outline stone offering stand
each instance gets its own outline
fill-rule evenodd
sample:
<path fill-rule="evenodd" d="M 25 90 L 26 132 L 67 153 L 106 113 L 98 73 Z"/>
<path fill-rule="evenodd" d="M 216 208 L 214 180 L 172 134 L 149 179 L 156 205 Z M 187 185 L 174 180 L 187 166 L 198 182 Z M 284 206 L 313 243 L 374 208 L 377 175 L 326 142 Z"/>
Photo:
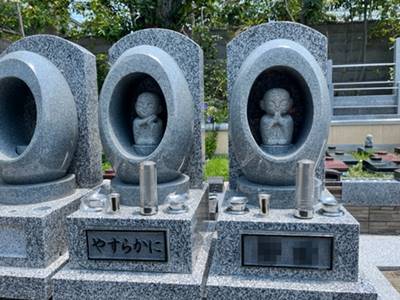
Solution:
<path fill-rule="evenodd" d="M 12 44 L 0 57 L 0 298 L 23 299 L 315 299 L 378 299 L 377 291 L 359 267 L 359 222 L 326 191 L 324 183 L 324 156 L 332 112 L 327 85 L 327 38 L 313 29 L 291 22 L 273 22 L 249 28 L 228 44 L 229 135 L 230 181 L 228 190 L 221 178 L 212 178 L 209 185 L 203 181 L 202 117 L 203 99 L 203 54 L 200 47 L 184 35 L 166 29 L 146 29 L 129 34 L 116 43 L 109 51 L 110 70 L 97 100 L 95 56 L 77 45 L 53 36 L 32 36 Z M 113 164 L 116 176 L 110 181 L 101 181 L 101 150 Z"/>

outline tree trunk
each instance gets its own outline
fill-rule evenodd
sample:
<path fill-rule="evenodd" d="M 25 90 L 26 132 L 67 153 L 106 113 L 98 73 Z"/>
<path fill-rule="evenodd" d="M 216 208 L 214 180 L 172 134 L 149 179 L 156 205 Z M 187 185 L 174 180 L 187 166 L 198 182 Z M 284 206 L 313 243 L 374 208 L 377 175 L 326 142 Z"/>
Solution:
<path fill-rule="evenodd" d="M 369 0 L 364 0 L 363 17 L 363 43 L 361 56 L 361 60 L 363 64 L 365 64 L 367 60 L 367 55 L 368 35 L 368 10 Z M 364 80 L 365 72 L 365 67 L 363 67 L 360 72 L 359 81 L 363 81 Z"/>

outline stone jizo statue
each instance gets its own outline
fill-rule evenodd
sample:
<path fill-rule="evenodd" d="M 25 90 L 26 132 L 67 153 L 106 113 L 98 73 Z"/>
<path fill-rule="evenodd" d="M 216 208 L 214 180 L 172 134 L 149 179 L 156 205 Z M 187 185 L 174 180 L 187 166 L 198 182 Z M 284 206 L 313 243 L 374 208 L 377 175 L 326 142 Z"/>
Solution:
<path fill-rule="evenodd" d="M 281 88 L 274 88 L 267 91 L 264 95 L 260 103 L 260 107 L 267 113 L 261 118 L 260 127 L 262 142 L 265 145 L 287 145 L 291 144 L 292 140 L 294 123 L 292 117 L 288 114 L 293 105 L 293 101 L 288 91 Z"/>
<path fill-rule="evenodd" d="M 134 141 L 135 145 L 158 145 L 162 139 L 163 127 L 163 121 L 157 116 L 162 112 L 161 99 L 157 94 L 148 92 L 144 92 L 138 96 L 135 106 L 135 109 L 138 116 L 134 119 L 133 123 L 133 127 Z"/>
<path fill-rule="evenodd" d="M 365 140 L 364 144 L 365 148 L 373 148 L 373 135 L 371 134 L 367 134 Z"/>

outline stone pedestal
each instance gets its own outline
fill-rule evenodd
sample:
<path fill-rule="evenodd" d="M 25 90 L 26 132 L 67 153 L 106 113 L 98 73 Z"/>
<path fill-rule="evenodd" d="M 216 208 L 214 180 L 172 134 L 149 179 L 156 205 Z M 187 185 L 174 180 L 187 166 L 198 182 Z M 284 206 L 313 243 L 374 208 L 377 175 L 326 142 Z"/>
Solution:
<path fill-rule="evenodd" d="M 372 286 L 359 275 L 359 223 L 345 210 L 343 216 L 334 218 L 316 214 L 314 218 L 308 220 L 298 219 L 293 216 L 294 210 L 290 209 L 271 209 L 269 216 L 261 216 L 257 207 L 249 205 L 249 212 L 241 215 L 233 215 L 225 212 L 228 201 L 226 197 L 217 225 L 217 241 L 207 282 L 207 299 L 256 299 L 261 297 L 265 299 L 323 299 L 327 298 L 346 299 L 351 295 L 352 299 L 377 299 L 377 295 Z"/>
<path fill-rule="evenodd" d="M 212 238 L 206 227 L 205 221 L 207 214 L 207 186 L 203 189 L 192 189 L 189 193 L 190 197 L 187 202 L 188 212 L 181 214 L 167 214 L 167 205 L 160 205 L 158 214 L 151 216 L 142 216 L 139 212 L 139 207 L 122 206 L 118 214 L 111 215 L 100 213 L 90 213 L 78 211 L 68 217 L 68 221 L 70 262 L 59 272 L 53 277 L 54 291 L 54 299 L 108 299 L 112 298 L 131 299 L 198 299 L 202 298 L 204 277 Z M 116 244 L 113 250 L 113 240 Z M 104 244 L 98 240 L 104 240 Z"/>
<path fill-rule="evenodd" d="M 16 299 L 49 299 L 52 294 L 51 276 L 68 260 L 65 218 L 79 207 L 80 198 L 87 193 L 88 189 L 80 189 L 71 195 L 57 200 L 33 204 L 17 205 L 0 205 L 0 297 Z M 6 198 L 1 201 L 7 202 Z"/>

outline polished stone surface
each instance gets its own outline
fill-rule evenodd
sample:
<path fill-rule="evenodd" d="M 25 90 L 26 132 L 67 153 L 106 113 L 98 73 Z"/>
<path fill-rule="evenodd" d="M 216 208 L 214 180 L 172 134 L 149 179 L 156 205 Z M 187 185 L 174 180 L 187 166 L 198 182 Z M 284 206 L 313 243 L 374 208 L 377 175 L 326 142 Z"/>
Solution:
<path fill-rule="evenodd" d="M 199 227 L 207 215 L 207 199 L 208 201 L 207 185 L 202 189 L 191 189 L 189 193 L 189 198 L 186 203 L 188 207 L 188 211 L 181 214 L 171 214 L 167 212 L 168 204 L 159 205 L 159 211 L 156 215 L 148 216 L 141 216 L 139 207 L 132 207 L 122 206 L 120 212 L 116 214 L 93 213 L 78 211 L 68 217 L 69 245 L 70 260 L 69 267 L 73 269 L 102 270 L 114 270 L 140 272 L 158 272 L 191 273 L 193 264 L 198 252 L 199 246 L 202 242 L 198 235 Z M 86 230 L 151 230 L 156 231 L 167 230 L 168 258 L 168 262 L 130 261 L 88 259 Z"/>
<path fill-rule="evenodd" d="M 53 293 L 52 276 L 68 261 L 68 254 L 65 253 L 47 267 L 40 268 L 0 267 L 0 296 L 3 299 L 32 299 L 43 300 L 50 299 Z"/>
<path fill-rule="evenodd" d="M 363 278 L 356 282 L 336 281 L 315 281 L 287 280 L 271 278 L 267 279 L 261 279 L 257 276 L 222 276 L 213 274 L 213 268 L 208 278 L 207 285 L 207 299 L 212 300 L 260 299 L 277 300 L 320 300 L 324 299 L 347 300 L 377 300 L 377 295 L 371 284 Z"/>
<path fill-rule="evenodd" d="M 140 185 L 127 184 L 123 182 L 117 177 L 111 181 L 112 189 L 120 194 L 121 204 L 129 206 L 140 206 Z M 186 175 L 182 174 L 176 179 L 172 181 L 163 183 L 159 183 L 157 186 L 158 196 L 158 203 L 163 205 L 168 195 L 172 193 L 183 194 L 188 192 L 190 187 L 190 178 Z"/>
<path fill-rule="evenodd" d="M 273 208 L 267 218 L 260 216 L 258 208 L 248 205 L 249 213 L 241 215 L 234 215 L 226 213 L 227 201 L 220 210 L 217 226 L 218 238 L 214 257 L 213 270 L 220 275 L 235 275 L 256 276 L 260 278 L 289 278 L 299 280 L 331 280 L 356 281 L 358 277 L 359 223 L 346 211 L 344 216 L 335 218 L 322 216 L 316 213 L 313 219 L 306 220 L 293 217 L 294 210 L 287 209 L 281 210 Z M 296 234 L 304 236 L 329 236 L 334 237 L 334 248 L 332 266 L 332 270 L 323 270 L 264 267 L 242 267 L 241 262 L 241 244 L 240 240 L 241 234 L 251 234 L 249 233 L 284 234 Z"/>
<path fill-rule="evenodd" d="M 68 265 L 59 272 L 53 277 L 54 291 L 53 299 L 87 299 L 106 300 L 115 298 L 122 299 L 142 299 L 146 300 L 161 299 L 181 300 L 194 299 L 205 299 L 204 287 L 210 258 L 210 249 L 212 242 L 212 233 L 205 232 L 201 234 L 203 241 L 199 249 L 198 254 L 192 268 L 193 272 L 188 274 L 176 273 L 165 273 L 102 271 L 78 269 L 71 269 Z"/>
<path fill-rule="evenodd" d="M 0 297 L 18 299 L 49 299 L 52 294 L 51 278 L 57 270 L 61 268 L 68 260 L 67 247 L 66 217 L 79 207 L 80 199 L 90 191 L 86 189 L 77 189 L 73 195 L 42 203 L 18 205 L 0 205 Z"/>
<path fill-rule="evenodd" d="M 398 270 L 400 266 L 400 251 L 398 251 L 400 247 L 400 238 L 398 235 L 394 236 L 366 235 L 360 235 L 360 270 L 374 286 L 378 294 L 380 300 L 400 300 L 400 294 L 390 283 L 380 270 Z"/>
<path fill-rule="evenodd" d="M 253 27 L 242 33 L 228 44 L 228 90 L 230 110 L 230 186 L 235 190 L 238 176 L 245 175 L 248 180 L 261 184 L 286 186 L 294 185 L 295 171 L 295 161 L 307 158 L 316 161 L 322 158 L 321 152 L 327 140 L 329 123 L 331 113 L 329 96 L 325 76 L 326 72 L 327 46 L 326 37 L 312 29 L 299 24 L 288 22 L 272 22 Z M 286 85 L 291 88 L 293 72 L 288 70 L 293 70 L 308 84 L 309 92 L 302 91 L 301 84 L 292 92 L 297 98 L 294 102 L 300 117 L 296 116 L 295 123 L 297 130 L 294 146 L 278 154 L 267 154 L 257 142 L 256 128 L 252 124 L 254 117 L 248 116 L 248 112 L 257 116 L 257 110 L 249 107 L 256 99 L 260 89 L 271 87 L 282 87 Z M 275 70 L 279 65 L 279 70 L 275 72 L 276 80 L 271 80 L 264 76 L 265 70 Z M 323 165 L 321 160 L 318 164 L 318 176 L 322 176 Z M 264 79 L 265 84 L 258 83 Z M 287 85 L 289 80 L 291 85 Z"/>
<path fill-rule="evenodd" d="M 0 205 L 0 266 L 39 268 L 44 268 L 46 267 L 67 251 L 67 242 L 66 217 L 73 212 L 79 207 L 81 197 L 88 193 L 88 189 L 78 189 L 72 195 L 52 201 L 42 203 L 19 205 Z"/>
<path fill-rule="evenodd" d="M 103 145 L 106 153 L 116 170 L 117 176 L 124 182 L 138 185 L 138 166 L 143 159 L 155 161 L 157 165 L 159 182 L 166 182 L 175 179 L 182 173 L 187 174 L 190 178 L 192 187 L 200 187 L 203 179 L 202 166 L 201 132 L 203 93 L 203 60 L 201 48 L 191 40 L 179 33 L 163 29 L 146 29 L 129 34 L 116 43 L 109 51 L 110 60 L 112 67 L 105 81 L 100 98 L 100 123 Z M 133 142 L 130 129 L 120 121 L 123 117 L 125 108 L 130 106 L 126 99 L 123 84 L 135 89 L 130 93 L 136 93 L 141 89 L 148 90 L 150 85 L 164 98 L 166 106 L 166 128 L 162 139 L 158 147 L 148 156 L 137 155 L 132 148 Z"/>
<path fill-rule="evenodd" d="M 85 49 L 80 46 L 59 37 L 48 35 L 35 35 L 20 40 L 14 43 L 7 48 L 2 57 L 15 51 L 27 51 L 39 55 L 53 64 L 61 73 L 67 82 L 72 93 L 78 120 L 78 138 L 76 150 L 73 154 L 72 164 L 69 168 L 68 173 L 75 174 L 77 179 L 77 183 L 79 187 L 92 187 L 102 182 L 101 159 L 101 145 L 99 136 L 98 121 L 98 106 L 96 65 L 95 56 Z M 52 115 L 56 114 L 60 114 L 72 120 L 72 115 L 60 106 L 52 106 Z M 58 95 L 51 101 L 66 101 L 60 94 L 60 87 L 57 88 Z M 54 76 L 50 69 L 46 76 L 50 79 L 45 82 L 46 87 Z M 66 141 L 71 142 L 71 136 Z M 55 126 L 54 123 L 51 129 Z"/>
<path fill-rule="evenodd" d="M 0 204 L 7 204 L 11 205 L 16 204 L 20 205 L 27 204 L 42 203 L 66 197 L 72 195 L 76 190 L 76 176 L 71 174 L 57 180 L 43 183 L 33 184 L 15 185 L 0 183 Z"/>
<path fill-rule="evenodd" d="M 20 185 L 41 183 L 59 179 L 65 176 L 71 163 L 77 145 L 78 131 L 78 123 L 76 109 L 72 91 L 61 71 L 54 64 L 44 57 L 35 53 L 23 50 L 7 53 L 0 58 L 0 178 L 7 184 Z M 19 156 L 18 151 L 21 146 L 27 146 Z"/>
<path fill-rule="evenodd" d="M 341 202 L 345 204 L 356 206 L 396 206 L 400 205 L 400 182 L 396 180 L 378 180 L 352 179 L 350 180 L 342 180 L 342 193 Z"/>

